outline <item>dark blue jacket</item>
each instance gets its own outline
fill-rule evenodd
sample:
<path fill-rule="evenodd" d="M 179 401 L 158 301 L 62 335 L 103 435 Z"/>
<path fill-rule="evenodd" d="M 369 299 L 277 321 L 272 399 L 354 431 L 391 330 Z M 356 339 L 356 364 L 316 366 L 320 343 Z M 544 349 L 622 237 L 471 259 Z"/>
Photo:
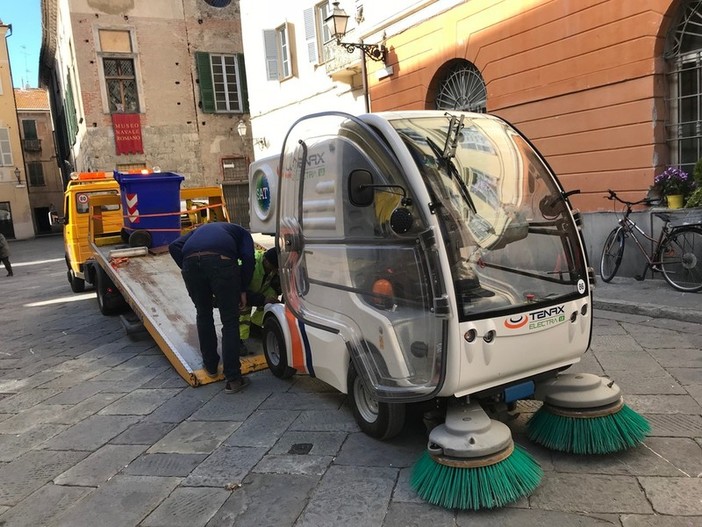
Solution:
<path fill-rule="evenodd" d="M 169 252 L 176 263 L 181 269 L 185 258 L 194 253 L 203 251 L 217 253 L 235 260 L 240 260 L 241 290 L 245 291 L 250 283 L 253 276 L 254 266 L 254 244 L 251 234 L 244 228 L 236 224 L 220 222 L 204 224 L 180 237 L 169 245 Z"/>

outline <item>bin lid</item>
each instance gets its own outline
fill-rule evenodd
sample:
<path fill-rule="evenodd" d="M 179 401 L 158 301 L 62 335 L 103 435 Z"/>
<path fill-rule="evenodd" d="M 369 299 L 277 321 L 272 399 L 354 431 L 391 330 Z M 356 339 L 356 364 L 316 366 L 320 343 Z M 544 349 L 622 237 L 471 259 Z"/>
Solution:
<path fill-rule="evenodd" d="M 173 172 L 160 172 L 138 173 L 125 173 L 117 171 L 114 171 L 114 179 L 118 181 L 120 184 L 125 183 L 131 183 L 139 181 L 158 182 L 166 182 L 164 181 L 174 182 L 178 181 L 179 183 L 184 180 L 184 176 Z"/>

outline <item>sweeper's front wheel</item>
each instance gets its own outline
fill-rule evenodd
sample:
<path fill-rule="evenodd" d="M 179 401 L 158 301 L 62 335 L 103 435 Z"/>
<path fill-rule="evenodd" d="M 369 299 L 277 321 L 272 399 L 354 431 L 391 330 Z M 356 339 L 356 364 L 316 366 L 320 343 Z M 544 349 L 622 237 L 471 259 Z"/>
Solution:
<path fill-rule="evenodd" d="M 393 438 L 402 430 L 405 420 L 405 405 L 400 403 L 387 403 L 377 401 L 371 391 L 366 388 L 362 379 L 357 373 L 352 363 L 349 367 L 347 378 L 348 388 L 354 418 L 363 432 L 374 438 L 384 440 Z"/>

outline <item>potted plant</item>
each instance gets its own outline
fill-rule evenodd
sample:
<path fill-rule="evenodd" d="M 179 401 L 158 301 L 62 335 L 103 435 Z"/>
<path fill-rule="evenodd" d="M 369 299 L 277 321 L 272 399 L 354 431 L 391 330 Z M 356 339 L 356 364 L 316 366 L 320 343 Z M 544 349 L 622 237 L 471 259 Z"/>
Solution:
<path fill-rule="evenodd" d="M 690 193 L 696 186 L 692 177 L 685 171 L 677 167 L 669 166 L 660 174 L 654 177 L 654 186 L 666 197 L 669 208 L 681 208 L 683 203 L 684 197 Z"/>

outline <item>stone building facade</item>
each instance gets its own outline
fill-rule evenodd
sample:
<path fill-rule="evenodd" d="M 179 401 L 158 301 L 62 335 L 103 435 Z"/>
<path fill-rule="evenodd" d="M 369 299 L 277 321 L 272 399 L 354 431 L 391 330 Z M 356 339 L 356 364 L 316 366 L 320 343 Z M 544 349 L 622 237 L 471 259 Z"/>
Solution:
<path fill-rule="evenodd" d="M 57 160 L 48 95 L 45 89 L 15 89 L 15 97 L 23 150 L 25 170 L 27 177 L 26 181 L 33 221 L 36 234 L 45 234 L 60 230 L 58 225 L 52 226 L 49 217 L 51 212 L 60 213 L 63 199 L 63 181 Z"/>
<path fill-rule="evenodd" d="M 6 24 L 0 21 L 0 232 L 8 239 L 26 239 L 34 236 L 34 231 L 25 174 L 19 124 L 17 114 L 12 75 L 7 45 L 7 38 L 12 38 L 10 24 Z"/>
<path fill-rule="evenodd" d="M 227 188 L 229 209 L 234 221 L 248 222 L 247 171 L 252 145 L 249 136 L 241 137 L 236 130 L 240 120 L 248 121 L 248 102 L 238 2 L 219 0 L 154 0 L 147 2 L 128 0 L 45 0 L 41 3 L 44 26 L 40 64 L 40 82 L 49 87 L 57 121 L 58 142 L 65 178 L 70 171 L 153 169 L 176 172 L 186 177 L 183 186 L 224 184 Z M 136 127 L 139 137 L 137 143 L 121 142 L 120 126 Z"/>

